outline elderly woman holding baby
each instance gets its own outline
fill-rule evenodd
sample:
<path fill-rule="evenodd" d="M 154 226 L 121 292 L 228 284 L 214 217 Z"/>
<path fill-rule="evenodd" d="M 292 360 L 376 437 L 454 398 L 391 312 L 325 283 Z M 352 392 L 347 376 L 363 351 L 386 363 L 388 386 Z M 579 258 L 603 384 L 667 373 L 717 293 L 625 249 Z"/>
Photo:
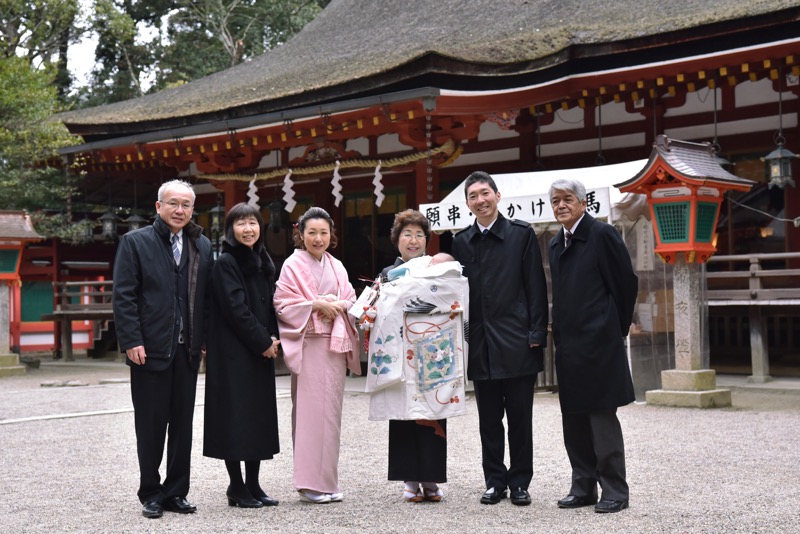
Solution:
<path fill-rule="evenodd" d="M 446 418 L 437 419 L 389 419 L 388 480 L 404 481 L 403 497 L 408 502 L 440 502 L 444 495 L 439 485 L 446 481 L 447 437 L 446 430 Z M 409 209 L 396 214 L 390 235 L 391 241 L 397 248 L 400 255 L 392 265 L 386 267 L 381 273 L 381 278 L 385 283 L 403 274 L 405 264 L 411 260 L 425 255 L 428 241 L 431 232 L 428 220 L 418 211 Z M 386 314 L 403 314 L 403 309 L 399 306 L 391 310 L 381 310 L 380 300 L 377 305 L 380 312 Z M 374 414 L 375 410 L 371 408 L 371 418 L 375 419 Z M 374 409 L 376 398 L 375 394 L 372 399 Z"/>

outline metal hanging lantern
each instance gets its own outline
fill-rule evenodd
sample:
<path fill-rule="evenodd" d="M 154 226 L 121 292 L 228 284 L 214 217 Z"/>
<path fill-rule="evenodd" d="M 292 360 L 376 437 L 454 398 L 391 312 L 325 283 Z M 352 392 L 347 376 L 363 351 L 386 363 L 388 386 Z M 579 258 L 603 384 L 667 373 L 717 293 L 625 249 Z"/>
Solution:
<path fill-rule="evenodd" d="M 788 185 L 795 187 L 795 183 L 792 176 L 791 163 L 793 158 L 797 158 L 798 156 L 783 146 L 786 141 L 782 133 L 782 97 L 783 73 L 781 68 L 778 74 L 778 108 L 779 128 L 773 140 L 778 147 L 760 160 L 767 162 L 767 177 L 770 189 L 773 187 L 784 188 Z"/>
<path fill-rule="evenodd" d="M 221 242 L 223 224 L 225 213 L 224 207 L 222 203 L 222 195 L 218 193 L 216 205 L 209 210 L 212 247 L 215 259 L 220 254 L 221 248 Z"/>
<path fill-rule="evenodd" d="M 211 226 L 211 231 L 218 234 L 221 232 L 225 211 L 220 198 L 218 196 L 216 205 L 209 210 Z"/>
<path fill-rule="evenodd" d="M 284 210 L 282 203 L 276 200 L 267 205 L 270 215 L 270 219 L 269 226 L 273 233 L 279 233 L 282 227 L 282 214 Z"/>
<path fill-rule="evenodd" d="M 142 227 L 147 223 L 147 219 L 137 214 L 134 214 L 123 221 L 128 224 L 128 231 L 133 231 L 138 229 Z"/>
<path fill-rule="evenodd" d="M 119 218 L 109 210 L 98 219 L 102 225 L 101 235 L 104 240 L 116 240 L 118 236 L 117 231 L 117 227 Z"/>
<path fill-rule="evenodd" d="M 83 229 L 83 242 L 88 243 L 92 242 L 94 239 L 94 223 L 90 219 L 86 218 L 82 221 Z"/>
<path fill-rule="evenodd" d="M 760 160 L 767 162 L 769 188 L 773 187 L 784 188 L 788 185 L 794 187 L 795 183 L 793 179 L 791 165 L 793 157 L 797 159 L 798 155 L 783 147 L 783 142 L 778 142 L 778 147 Z"/>

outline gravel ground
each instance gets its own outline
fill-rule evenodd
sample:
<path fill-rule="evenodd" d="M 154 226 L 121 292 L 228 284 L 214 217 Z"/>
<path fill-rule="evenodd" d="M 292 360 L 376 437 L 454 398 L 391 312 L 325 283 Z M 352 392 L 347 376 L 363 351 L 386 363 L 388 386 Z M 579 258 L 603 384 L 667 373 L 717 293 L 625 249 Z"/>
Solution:
<path fill-rule="evenodd" d="M 634 404 L 618 410 L 626 439 L 631 508 L 618 514 L 598 515 L 590 508 L 563 511 L 554 504 L 569 488 L 569 465 L 563 448 L 557 395 L 537 393 L 534 404 L 534 477 L 530 489 L 533 505 L 518 508 L 506 500 L 493 507 L 477 502 L 483 490 L 475 399 L 468 397 L 468 415 L 449 420 L 448 483 L 443 486 L 446 497 L 442 503 L 407 504 L 401 498 L 401 485 L 385 480 L 388 424 L 367 420 L 369 396 L 357 393 L 362 383 L 352 379 L 345 399 L 340 477 L 346 501 L 324 505 L 301 504 L 292 488 L 290 405 L 287 389 L 278 390 L 282 453 L 262 467 L 261 482 L 267 492 L 282 502 L 278 507 L 249 510 L 228 507 L 224 494 L 228 479 L 222 461 L 202 457 L 203 407 L 195 413 L 192 484 L 189 500 L 198 506 L 198 513 L 185 516 L 168 513 L 158 521 L 142 518 L 136 494 L 138 474 L 127 368 L 121 362 L 81 361 L 45 363 L 25 376 L 0 379 L 0 496 L 0 532 L 416 532 L 732 532 L 800 532 L 800 464 L 796 459 L 800 438 L 800 392 L 734 390 L 734 408 L 707 410 L 677 409 Z M 200 376 L 197 403 L 202 405 L 204 379 Z M 60 386 L 72 380 L 84 385 Z"/>

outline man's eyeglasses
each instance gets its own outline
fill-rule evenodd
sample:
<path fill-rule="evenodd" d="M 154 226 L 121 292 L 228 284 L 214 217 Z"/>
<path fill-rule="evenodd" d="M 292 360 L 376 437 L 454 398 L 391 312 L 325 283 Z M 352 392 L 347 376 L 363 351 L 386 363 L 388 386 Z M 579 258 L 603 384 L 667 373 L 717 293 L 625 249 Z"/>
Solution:
<path fill-rule="evenodd" d="M 161 201 L 162 205 L 168 206 L 171 210 L 175 210 L 179 207 L 182 207 L 185 211 L 189 211 L 193 208 L 193 204 L 189 203 L 180 203 L 173 200 L 168 201 Z"/>

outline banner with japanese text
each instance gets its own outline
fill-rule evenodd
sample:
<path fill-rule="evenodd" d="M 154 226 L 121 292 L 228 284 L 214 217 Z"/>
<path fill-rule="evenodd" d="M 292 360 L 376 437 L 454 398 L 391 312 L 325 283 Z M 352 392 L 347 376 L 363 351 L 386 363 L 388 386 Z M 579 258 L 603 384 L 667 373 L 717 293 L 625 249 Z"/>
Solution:
<path fill-rule="evenodd" d="M 556 221 L 551 207 L 548 194 L 539 194 L 520 196 L 502 196 L 498 204 L 498 209 L 506 218 L 522 220 L 533 224 L 544 223 L 552 223 Z M 419 210 L 428 219 L 432 231 L 458 230 L 473 224 L 475 219 L 464 201 L 458 202 L 445 202 L 420 205 Z M 609 188 L 603 187 L 594 189 L 587 189 L 587 213 L 596 218 L 608 218 L 611 211 Z"/>

